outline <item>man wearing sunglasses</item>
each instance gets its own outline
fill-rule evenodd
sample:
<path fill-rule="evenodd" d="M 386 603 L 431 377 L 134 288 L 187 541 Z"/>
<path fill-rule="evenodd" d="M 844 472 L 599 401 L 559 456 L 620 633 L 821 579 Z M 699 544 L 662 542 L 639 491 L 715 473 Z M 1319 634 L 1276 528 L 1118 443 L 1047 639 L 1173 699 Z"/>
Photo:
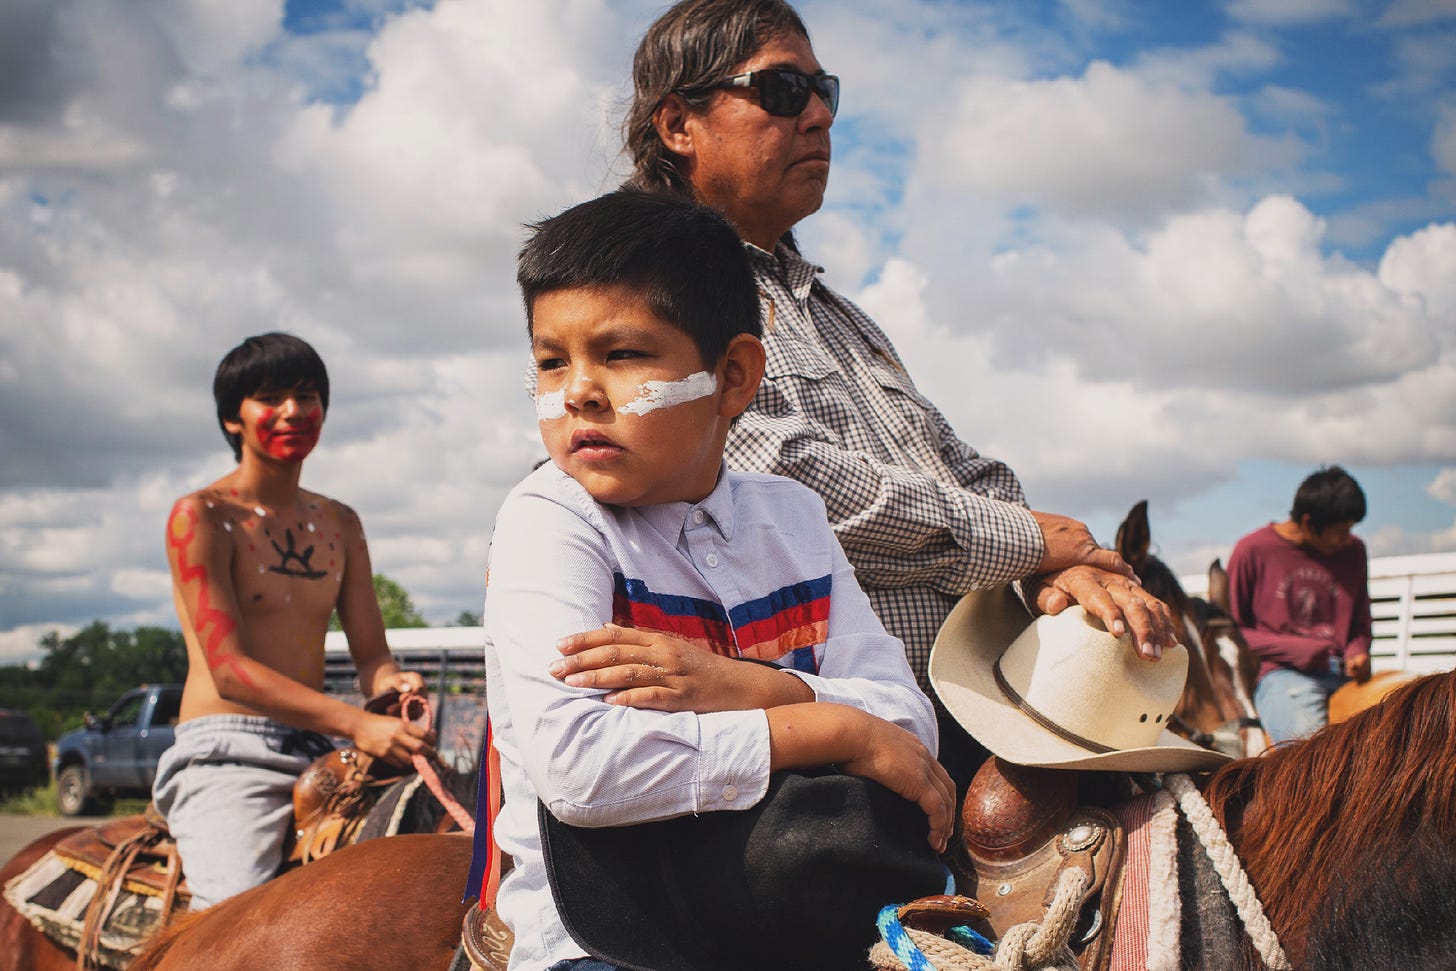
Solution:
<path fill-rule="evenodd" d="M 1021 579 L 1026 598 L 1048 613 L 1078 602 L 1115 632 L 1130 631 L 1144 656 L 1153 660 L 1178 640 L 1166 608 L 1144 592 L 1118 554 L 1099 548 L 1084 525 L 1066 517 L 1028 510 L 1014 472 L 959 441 L 943 416 L 918 393 L 886 336 L 859 308 L 818 281 L 819 267 L 800 256 L 791 229 L 820 208 L 829 175 L 832 126 L 839 103 L 839 80 L 820 66 L 800 16 L 783 0 L 683 0 L 664 13 L 646 32 L 634 58 L 634 101 L 625 124 L 626 147 L 634 162 L 632 183 L 644 189 L 682 193 L 721 210 L 737 228 L 751 257 L 760 290 L 768 364 L 757 398 L 730 435 L 726 459 L 733 467 L 783 474 L 803 481 L 820 493 L 843 546 L 885 627 L 904 642 L 912 667 L 928 694 L 927 662 L 938 628 L 961 595 L 972 590 Z M 941 711 L 941 760 L 962 789 L 984 753 Z"/>

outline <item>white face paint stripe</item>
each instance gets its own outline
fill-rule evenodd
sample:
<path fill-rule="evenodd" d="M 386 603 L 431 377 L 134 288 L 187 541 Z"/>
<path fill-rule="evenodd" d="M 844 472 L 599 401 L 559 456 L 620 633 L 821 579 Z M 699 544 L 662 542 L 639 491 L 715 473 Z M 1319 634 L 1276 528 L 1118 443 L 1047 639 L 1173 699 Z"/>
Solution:
<path fill-rule="evenodd" d="M 538 393 L 535 399 L 535 405 L 538 421 L 558 419 L 566 416 L 565 397 L 565 390 L 559 390 L 554 392 Z"/>
<path fill-rule="evenodd" d="M 617 410 L 625 414 L 643 415 L 661 408 L 672 407 L 711 395 L 716 389 L 716 379 L 714 373 L 699 371 L 675 381 L 647 381 L 640 385 L 636 398 L 620 406 Z"/>

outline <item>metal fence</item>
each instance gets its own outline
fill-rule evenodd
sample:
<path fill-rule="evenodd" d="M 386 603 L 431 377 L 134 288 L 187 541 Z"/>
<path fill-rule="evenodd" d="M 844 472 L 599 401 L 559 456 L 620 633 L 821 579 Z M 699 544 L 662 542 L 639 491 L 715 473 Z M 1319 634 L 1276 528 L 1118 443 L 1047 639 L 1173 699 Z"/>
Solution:
<path fill-rule="evenodd" d="M 420 672 L 430 690 L 440 754 L 445 761 L 464 773 L 470 771 L 478 758 L 484 734 L 485 712 L 484 631 L 479 627 L 387 629 L 386 638 L 392 652 L 403 669 Z M 325 692 L 357 704 L 362 701 L 345 637 L 341 632 L 330 632 L 325 643 Z"/>

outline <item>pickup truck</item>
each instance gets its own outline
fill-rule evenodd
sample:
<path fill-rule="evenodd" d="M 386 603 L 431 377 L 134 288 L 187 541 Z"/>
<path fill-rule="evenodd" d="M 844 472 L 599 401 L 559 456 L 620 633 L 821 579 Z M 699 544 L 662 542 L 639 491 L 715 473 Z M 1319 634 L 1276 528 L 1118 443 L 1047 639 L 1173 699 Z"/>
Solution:
<path fill-rule="evenodd" d="M 182 686 L 178 684 L 144 685 L 126 692 L 100 719 L 86 713 L 84 727 L 63 736 L 58 740 L 54 764 L 59 812 L 68 817 L 103 808 L 117 795 L 149 796 L 161 754 L 174 742 L 174 729 L 180 709 Z"/>

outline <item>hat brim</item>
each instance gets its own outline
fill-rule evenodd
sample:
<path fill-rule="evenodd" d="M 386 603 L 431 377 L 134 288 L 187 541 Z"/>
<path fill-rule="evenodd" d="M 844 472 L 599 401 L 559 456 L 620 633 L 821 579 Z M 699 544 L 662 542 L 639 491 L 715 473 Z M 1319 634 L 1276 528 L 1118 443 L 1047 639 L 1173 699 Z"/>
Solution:
<path fill-rule="evenodd" d="M 1165 729 L 1155 745 L 1096 754 L 1047 730 L 1020 710 L 998 687 L 992 669 L 996 661 L 1033 619 L 1009 585 L 966 594 L 943 623 L 929 657 L 929 680 L 948 713 L 973 737 L 1000 758 L 1015 764 L 1058 768 L 1140 772 L 1204 771 L 1227 763 L 1231 757 L 1201 747 Z"/>

